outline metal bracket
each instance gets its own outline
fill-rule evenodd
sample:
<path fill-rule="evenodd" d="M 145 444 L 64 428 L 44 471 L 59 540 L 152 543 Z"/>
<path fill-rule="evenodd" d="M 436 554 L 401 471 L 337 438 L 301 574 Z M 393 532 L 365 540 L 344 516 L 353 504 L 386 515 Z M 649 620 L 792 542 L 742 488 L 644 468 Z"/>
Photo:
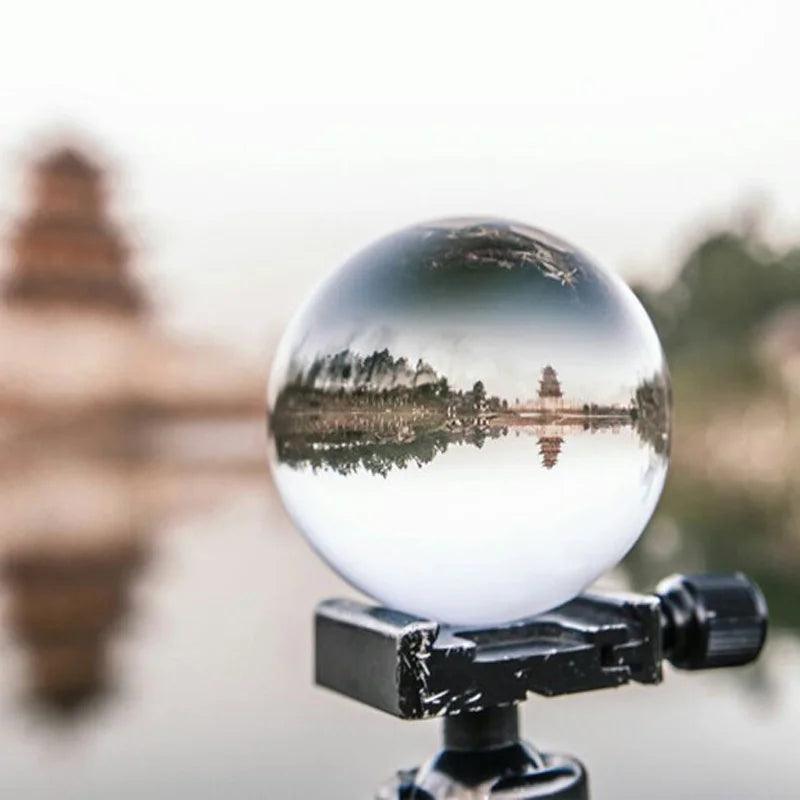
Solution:
<path fill-rule="evenodd" d="M 549 613 L 494 628 L 453 627 L 386 609 L 341 599 L 324 601 L 316 608 L 316 683 L 403 719 L 423 719 L 514 704 L 524 700 L 529 692 L 549 696 L 620 686 L 632 681 L 650 684 L 661 682 L 662 643 L 662 612 L 657 595 L 602 595 L 584 594 Z"/>

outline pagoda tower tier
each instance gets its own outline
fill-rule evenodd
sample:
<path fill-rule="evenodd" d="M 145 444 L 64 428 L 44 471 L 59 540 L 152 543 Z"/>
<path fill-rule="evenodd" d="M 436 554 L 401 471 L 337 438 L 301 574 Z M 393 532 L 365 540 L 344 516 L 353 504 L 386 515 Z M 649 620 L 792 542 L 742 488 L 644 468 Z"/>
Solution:
<path fill-rule="evenodd" d="M 10 274 L 2 290 L 6 302 L 12 304 L 90 307 L 126 314 L 135 314 L 145 309 L 144 297 L 129 273 L 130 251 L 121 233 L 106 215 L 105 175 L 87 156 L 74 148 L 61 147 L 48 154 L 34 165 L 31 176 L 31 209 L 17 225 L 11 240 L 12 260 Z"/>
<path fill-rule="evenodd" d="M 556 371 L 550 364 L 543 368 L 539 384 L 539 397 L 543 399 L 551 398 L 559 400 L 562 396 L 562 391 L 559 379 Z"/>

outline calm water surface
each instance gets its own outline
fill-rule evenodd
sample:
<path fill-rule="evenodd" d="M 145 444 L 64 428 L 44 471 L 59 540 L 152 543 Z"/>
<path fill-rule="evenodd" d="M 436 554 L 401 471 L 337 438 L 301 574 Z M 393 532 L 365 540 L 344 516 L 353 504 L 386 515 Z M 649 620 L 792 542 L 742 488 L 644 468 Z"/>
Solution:
<path fill-rule="evenodd" d="M 3 634 L 0 709 L 0 797 L 77 799 L 108 798 L 262 798 L 266 796 L 364 798 L 395 768 L 419 763 L 436 745 L 436 722 L 401 722 L 312 686 L 311 615 L 315 602 L 327 596 L 353 594 L 309 549 L 288 523 L 273 494 L 248 485 L 211 511 L 167 525 L 153 537 L 150 556 L 131 580 L 132 606 L 122 627 L 109 638 L 108 690 L 93 702 L 57 716 L 26 700 L 26 654 L 7 624 Z M 579 754 L 589 768 L 596 797 L 794 798 L 800 796 L 796 751 L 800 728 L 800 646 L 790 635 L 773 634 L 763 663 L 745 670 L 691 675 L 669 671 L 661 687 L 629 687 L 572 698 L 528 701 L 523 711 L 526 735 L 540 747 Z M 7 584 L 2 601 L 12 602 Z"/>

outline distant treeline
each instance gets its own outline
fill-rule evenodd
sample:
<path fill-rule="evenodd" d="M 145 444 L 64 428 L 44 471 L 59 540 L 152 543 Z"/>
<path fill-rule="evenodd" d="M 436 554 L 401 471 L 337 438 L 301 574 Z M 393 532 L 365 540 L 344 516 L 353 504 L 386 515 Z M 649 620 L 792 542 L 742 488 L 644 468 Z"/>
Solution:
<path fill-rule="evenodd" d="M 709 234 L 692 247 L 668 287 L 657 290 L 641 287 L 636 290 L 651 316 L 667 353 L 676 396 L 676 449 L 688 445 L 711 427 L 720 408 L 746 408 L 760 398 L 785 391 L 759 356 L 758 340 L 770 323 L 792 308 L 800 309 L 800 242 L 780 248 L 765 242 L 756 225 L 720 231 Z M 800 565 L 800 526 L 798 522 L 796 484 L 789 470 L 784 485 L 764 489 L 758 478 L 758 464 L 752 461 L 753 481 L 748 489 L 706 470 L 692 455 L 676 452 L 676 464 L 659 507 L 659 518 L 653 530 L 678 530 L 685 545 L 676 549 L 670 561 L 655 560 L 646 548 L 637 548 L 625 563 L 636 587 L 644 589 L 667 571 L 746 569 L 769 597 L 771 622 L 800 631 L 800 605 L 797 601 L 797 576 Z"/>
<path fill-rule="evenodd" d="M 328 355 L 317 355 L 307 367 L 292 365 L 284 392 L 298 401 L 314 404 L 324 403 L 326 410 L 336 411 L 337 407 L 336 397 L 341 398 L 351 408 L 396 406 L 406 404 L 453 407 L 460 413 L 466 414 L 487 409 L 497 411 L 508 408 L 508 403 L 496 396 L 489 396 L 482 381 L 476 381 L 471 390 L 452 389 L 446 376 L 441 375 L 429 364 L 421 359 L 414 362 L 402 356 L 394 357 L 386 347 L 365 356 L 347 349 Z"/>
<path fill-rule="evenodd" d="M 755 355 L 750 343 L 759 330 L 778 310 L 800 303 L 800 246 L 796 245 L 782 250 L 769 246 L 752 230 L 735 231 L 729 230 L 710 234 L 689 253 L 670 285 L 660 291 L 639 287 L 635 290 L 649 313 L 659 334 L 673 369 L 692 363 L 712 376 L 722 375 L 724 380 L 760 380 Z"/>

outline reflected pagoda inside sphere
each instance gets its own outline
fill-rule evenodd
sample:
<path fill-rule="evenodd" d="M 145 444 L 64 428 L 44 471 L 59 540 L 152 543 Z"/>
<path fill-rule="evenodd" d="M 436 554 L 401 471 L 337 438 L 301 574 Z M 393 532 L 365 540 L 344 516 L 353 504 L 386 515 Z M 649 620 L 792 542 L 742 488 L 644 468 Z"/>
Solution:
<path fill-rule="evenodd" d="M 281 343 L 269 383 L 270 449 L 274 477 L 289 513 L 319 554 L 352 585 L 391 608 L 453 624 L 495 624 L 545 611 L 571 599 L 622 558 L 638 538 L 653 513 L 667 473 L 670 434 L 669 379 L 659 340 L 642 306 L 624 284 L 567 243 L 532 227 L 496 219 L 465 219 L 418 225 L 384 238 L 350 260 L 320 287 L 292 322 Z"/>

